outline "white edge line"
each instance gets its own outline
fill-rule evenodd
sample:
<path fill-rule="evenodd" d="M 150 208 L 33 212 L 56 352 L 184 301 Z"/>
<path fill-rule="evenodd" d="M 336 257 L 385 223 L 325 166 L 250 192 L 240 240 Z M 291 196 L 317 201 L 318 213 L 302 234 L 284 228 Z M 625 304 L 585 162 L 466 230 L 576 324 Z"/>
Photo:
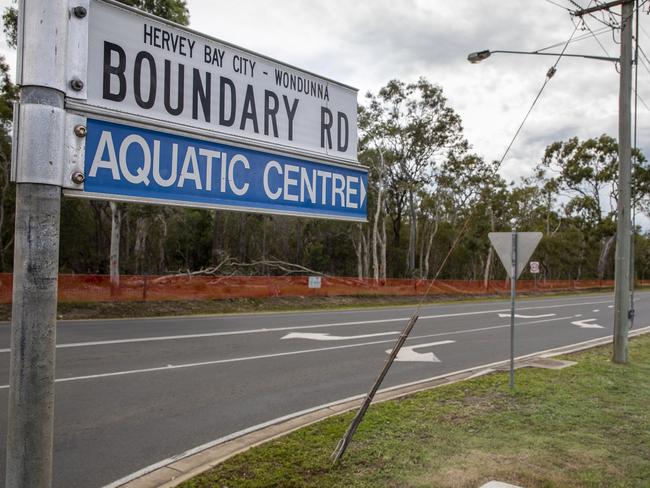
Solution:
<path fill-rule="evenodd" d="M 364 393 L 296 412 L 258 424 L 227 435 L 165 459 L 141 469 L 102 487 L 103 488 L 118 488 L 126 483 L 143 476 L 155 470 L 215 446 L 229 441 L 255 431 L 323 409 L 329 408 L 334 406 L 365 397 Z M 508 359 L 476 366 L 428 378 L 381 389 L 376 393 L 383 393 L 420 384 L 429 382 L 475 370 L 484 370 L 507 362 Z M 548 354 L 560 350 L 559 354 L 565 354 L 561 349 L 576 347 L 605 339 L 611 339 L 611 337 L 603 337 L 528 354 L 516 357 L 515 360 L 519 360 L 534 356 Z M 646 331 L 650 331 L 650 326 L 631 331 L 631 335 L 638 335 Z"/>

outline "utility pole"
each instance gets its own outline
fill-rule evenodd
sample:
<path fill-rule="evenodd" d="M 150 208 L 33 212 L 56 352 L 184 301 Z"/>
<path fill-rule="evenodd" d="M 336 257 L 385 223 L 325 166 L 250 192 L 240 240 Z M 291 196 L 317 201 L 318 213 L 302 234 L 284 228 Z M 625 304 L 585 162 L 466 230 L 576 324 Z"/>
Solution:
<path fill-rule="evenodd" d="M 621 5 L 620 75 L 619 102 L 619 135 L 618 139 L 619 151 L 618 155 L 619 161 L 617 224 L 615 267 L 615 290 L 613 350 L 613 361 L 624 365 L 628 360 L 628 338 L 631 316 L 631 291 L 630 281 L 631 259 L 631 116 L 632 72 L 633 61 L 632 56 L 632 39 L 634 12 L 634 0 L 616 0 L 578 11 L 573 14 L 579 17 L 597 11 Z"/>
<path fill-rule="evenodd" d="M 61 185 L 63 171 L 64 125 L 64 100 L 66 88 L 66 35 L 70 10 L 67 0 L 22 0 L 19 6 L 17 83 L 20 87 L 20 101 L 15 108 L 14 147 L 13 175 L 16 182 L 16 201 L 10 381 L 7 441 L 6 488 L 50 488 L 52 478 L 54 377 Z"/>
<path fill-rule="evenodd" d="M 628 339 L 631 304 L 630 299 L 631 237 L 631 103 L 632 81 L 632 31 L 634 11 L 634 1 L 627 1 L 622 4 L 620 67 L 619 114 L 619 179 L 618 184 L 619 192 L 617 214 L 617 240 L 615 266 L 615 304 L 613 362 L 623 364 L 628 362 Z"/>

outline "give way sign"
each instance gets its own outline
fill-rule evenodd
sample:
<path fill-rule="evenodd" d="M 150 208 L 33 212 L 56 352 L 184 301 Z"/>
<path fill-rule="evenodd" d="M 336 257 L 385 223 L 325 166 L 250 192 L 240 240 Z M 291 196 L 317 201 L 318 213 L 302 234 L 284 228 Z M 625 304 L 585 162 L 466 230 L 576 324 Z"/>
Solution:
<path fill-rule="evenodd" d="M 507 272 L 509 277 L 513 278 L 512 273 L 513 251 L 513 241 L 516 242 L 516 278 L 519 277 L 536 248 L 542 237 L 542 232 L 493 232 L 488 235 L 491 243 Z M 513 240 L 513 234 L 516 236 Z"/>

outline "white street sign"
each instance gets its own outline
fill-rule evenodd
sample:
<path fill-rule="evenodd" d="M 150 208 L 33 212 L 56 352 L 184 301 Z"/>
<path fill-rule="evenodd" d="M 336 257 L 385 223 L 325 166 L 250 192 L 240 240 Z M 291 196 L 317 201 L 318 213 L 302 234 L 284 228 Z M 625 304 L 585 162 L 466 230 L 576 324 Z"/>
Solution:
<path fill-rule="evenodd" d="M 539 263 L 538 261 L 531 261 L 530 264 L 530 273 L 533 274 L 539 274 L 540 270 Z"/>
<path fill-rule="evenodd" d="M 110 0 L 85 0 L 88 13 L 70 23 L 67 42 L 66 68 L 69 81 L 66 93 L 65 172 L 55 178 L 71 196 L 118 201 L 220 209 L 366 222 L 367 214 L 368 171 L 357 162 L 357 90 L 193 31 Z"/>
<path fill-rule="evenodd" d="M 357 162 L 357 90 L 350 87 L 296 68 L 112 2 L 90 0 L 88 34 L 86 99 L 71 105 L 82 110 L 113 115 L 141 123 L 172 127 L 204 136 L 218 136 L 222 142 L 242 143 L 328 161 Z"/>
<path fill-rule="evenodd" d="M 321 281 L 322 281 L 320 276 L 310 276 L 308 279 L 308 288 L 313 289 L 320 289 L 321 287 Z"/>
<path fill-rule="evenodd" d="M 533 253 L 542 237 L 542 233 L 538 232 L 517 232 L 517 270 L 516 277 L 519 277 Z M 512 232 L 493 232 L 489 234 L 489 239 L 507 272 L 509 277 L 512 278 Z"/>

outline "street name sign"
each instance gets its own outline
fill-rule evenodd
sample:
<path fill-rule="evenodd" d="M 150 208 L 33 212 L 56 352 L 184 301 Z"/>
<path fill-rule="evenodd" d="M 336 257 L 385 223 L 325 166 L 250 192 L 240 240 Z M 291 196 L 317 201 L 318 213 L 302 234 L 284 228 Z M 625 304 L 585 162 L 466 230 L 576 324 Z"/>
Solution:
<path fill-rule="evenodd" d="M 542 237 L 542 232 L 516 232 L 517 238 L 516 237 L 517 246 L 517 262 L 516 279 L 520 276 L 522 272 L 536 248 Z M 513 249 L 512 242 L 512 232 L 493 232 L 488 234 L 489 239 L 508 274 L 512 279 L 512 253 Z"/>
<path fill-rule="evenodd" d="M 85 0 L 84 27 L 70 27 L 68 58 L 70 81 L 65 104 L 70 127 L 85 127 L 83 147 L 73 141 L 67 145 L 76 176 L 63 181 L 69 195 L 122 201 L 168 204 L 363 221 L 367 218 L 367 169 L 357 163 L 357 90 L 108 0 Z"/>

